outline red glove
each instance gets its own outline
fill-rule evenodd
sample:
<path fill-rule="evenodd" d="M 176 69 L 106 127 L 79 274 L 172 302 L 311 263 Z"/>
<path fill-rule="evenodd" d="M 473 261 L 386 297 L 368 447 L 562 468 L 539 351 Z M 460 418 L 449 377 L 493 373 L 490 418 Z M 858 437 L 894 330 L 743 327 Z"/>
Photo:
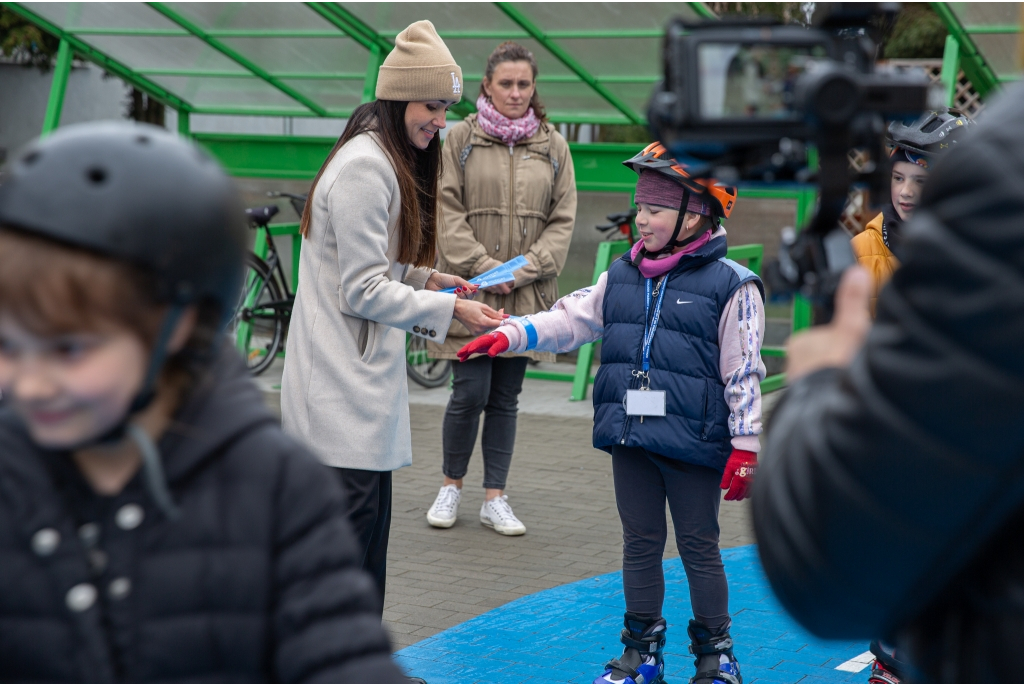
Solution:
<path fill-rule="evenodd" d="M 749 496 L 749 490 L 752 485 L 757 468 L 757 453 L 734 448 L 728 460 L 720 486 L 724 490 L 728 489 L 724 499 L 730 501 L 740 501 Z"/>
<path fill-rule="evenodd" d="M 461 362 L 465 362 L 472 354 L 481 354 L 485 353 L 491 357 L 494 357 L 508 350 L 510 345 L 508 337 L 501 333 L 494 332 L 481 336 L 475 339 L 460 349 L 457 354 Z"/>

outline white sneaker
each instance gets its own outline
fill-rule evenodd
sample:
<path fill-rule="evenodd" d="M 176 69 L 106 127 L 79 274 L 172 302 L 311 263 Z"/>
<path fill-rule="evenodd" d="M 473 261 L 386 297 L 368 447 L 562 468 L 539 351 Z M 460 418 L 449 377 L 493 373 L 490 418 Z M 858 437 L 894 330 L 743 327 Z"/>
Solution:
<path fill-rule="evenodd" d="M 517 519 L 507 501 L 508 495 L 484 501 L 480 514 L 480 520 L 483 525 L 490 527 L 500 534 L 513 536 L 525 534 L 526 530 L 524 524 Z"/>
<path fill-rule="evenodd" d="M 450 528 L 455 523 L 462 492 L 456 485 L 446 485 L 441 488 L 433 504 L 428 511 L 426 517 L 430 526 L 441 528 Z"/>

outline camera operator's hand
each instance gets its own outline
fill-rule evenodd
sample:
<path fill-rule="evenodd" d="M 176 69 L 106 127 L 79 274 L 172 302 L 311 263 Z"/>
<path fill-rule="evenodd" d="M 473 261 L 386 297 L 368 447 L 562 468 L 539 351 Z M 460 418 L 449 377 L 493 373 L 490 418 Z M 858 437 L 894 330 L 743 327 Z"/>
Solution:
<path fill-rule="evenodd" d="M 749 496 L 749 491 L 752 486 L 757 467 L 757 453 L 734 448 L 728 460 L 720 486 L 724 490 L 728 490 L 723 499 L 729 501 L 740 501 Z"/>
<path fill-rule="evenodd" d="M 790 383 L 819 369 L 831 367 L 844 367 L 848 365 L 861 347 L 871 325 L 869 304 L 872 285 L 871 276 L 860 266 L 849 267 L 843 275 L 835 296 L 835 313 L 831 323 L 791 336 L 786 349 L 787 356 L 786 379 Z"/>

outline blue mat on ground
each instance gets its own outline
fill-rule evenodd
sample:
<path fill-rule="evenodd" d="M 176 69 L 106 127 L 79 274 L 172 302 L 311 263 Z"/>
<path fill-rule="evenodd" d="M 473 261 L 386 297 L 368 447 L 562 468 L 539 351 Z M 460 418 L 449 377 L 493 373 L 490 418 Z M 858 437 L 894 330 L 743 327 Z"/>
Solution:
<path fill-rule="evenodd" d="M 590 683 L 609 659 L 619 656 L 622 648 L 618 640 L 624 608 L 620 571 L 590 578 L 525 596 L 399 651 L 396 659 L 408 672 L 432 683 Z M 865 642 L 841 642 L 820 640 L 807 633 L 786 614 L 770 590 L 758 560 L 754 544 L 722 551 L 729 582 L 735 651 L 746 683 L 830 683 L 867 682 L 868 670 L 853 672 L 835 668 L 863 654 L 868 650 Z M 665 653 L 667 681 L 685 683 L 694 673 L 693 658 L 688 652 L 687 622 L 692 616 L 687 581 L 679 558 L 665 561 L 666 595 L 664 614 L 669 626 Z"/>

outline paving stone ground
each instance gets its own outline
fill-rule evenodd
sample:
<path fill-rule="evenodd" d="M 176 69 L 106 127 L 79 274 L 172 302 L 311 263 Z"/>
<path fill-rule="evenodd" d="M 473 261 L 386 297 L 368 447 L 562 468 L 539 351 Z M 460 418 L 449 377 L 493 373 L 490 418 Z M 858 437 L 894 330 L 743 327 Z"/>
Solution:
<path fill-rule="evenodd" d="M 567 403 L 563 413 L 584 413 L 584 417 L 520 412 L 515 450 L 506 493 L 515 512 L 528 528 L 524 537 L 504 537 L 479 524 L 478 512 L 483 501 L 481 453 L 478 441 L 465 481 L 458 522 L 449 530 L 429 527 L 424 517 L 442 483 L 441 422 L 445 408 L 438 404 L 411 404 L 414 464 L 394 473 L 394 504 L 384 617 L 397 650 L 517 598 L 545 589 L 621 569 L 621 531 L 613 489 L 609 455 L 591 447 L 590 403 Z M 721 502 L 722 548 L 753 543 L 748 503 Z M 567 384 L 528 380 L 523 392 L 525 409 L 530 409 L 530 390 L 534 393 L 533 404 L 544 404 L 544 395 L 568 393 Z M 670 532 L 665 558 L 678 557 L 669 519 Z"/>
<path fill-rule="evenodd" d="M 554 587 L 621 570 L 621 534 L 611 477 L 610 456 L 591 447 L 592 407 L 590 401 L 568 402 L 569 383 L 526 379 L 521 397 L 517 439 L 506 493 L 513 508 L 528 530 L 522 537 L 505 537 L 480 524 L 478 514 L 484 496 L 479 438 L 465 480 L 458 522 L 450 529 L 434 529 L 426 523 L 425 515 L 442 483 L 441 423 L 449 390 L 409 387 L 413 446 L 413 465 L 394 472 L 393 509 L 384 618 L 397 651 L 519 598 Z M 721 502 L 721 547 L 728 548 L 754 543 L 748 503 Z M 280 363 L 258 379 L 270 406 L 279 411 Z M 665 559 L 678 557 L 670 517 Z M 541 365 L 564 372 L 564 365 Z M 766 407 L 773 405 L 774 396 L 767 396 Z"/>

